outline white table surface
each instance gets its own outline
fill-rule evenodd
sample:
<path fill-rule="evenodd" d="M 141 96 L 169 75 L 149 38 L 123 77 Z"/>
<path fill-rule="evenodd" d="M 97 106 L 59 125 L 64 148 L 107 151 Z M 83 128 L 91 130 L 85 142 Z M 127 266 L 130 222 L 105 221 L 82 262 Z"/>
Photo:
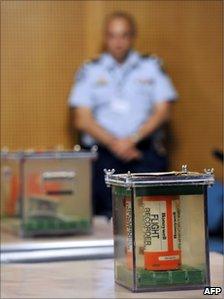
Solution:
<path fill-rule="evenodd" d="M 177 291 L 146 293 L 132 293 L 124 288 L 119 286 L 114 283 L 114 279 L 113 260 L 92 260 L 90 261 L 77 261 L 50 263 L 28 264 L 3 264 L 1 268 L 1 298 L 204 298 L 213 296 L 204 296 L 202 290 Z M 223 258 L 222 254 L 210 253 L 211 267 L 211 276 L 212 286 L 221 286 L 223 283 Z M 222 298 L 223 294 L 214 297 Z"/>

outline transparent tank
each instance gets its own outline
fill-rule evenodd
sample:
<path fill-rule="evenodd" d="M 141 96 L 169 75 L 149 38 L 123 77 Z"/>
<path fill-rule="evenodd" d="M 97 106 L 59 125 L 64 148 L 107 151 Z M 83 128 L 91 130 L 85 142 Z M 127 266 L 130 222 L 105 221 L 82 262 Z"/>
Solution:
<path fill-rule="evenodd" d="M 94 153 L 81 151 L 75 152 L 54 151 L 54 152 L 39 152 L 1 153 L 2 169 L 2 190 L 1 194 L 2 218 L 3 227 L 10 226 L 14 230 L 18 230 L 22 236 L 28 236 L 79 233 L 90 233 L 92 226 L 91 191 L 91 161 L 97 155 Z"/>
<path fill-rule="evenodd" d="M 188 172 L 184 167 L 182 172 L 156 173 L 134 174 L 113 174 L 114 171 L 106 171 L 105 181 L 112 189 L 114 236 L 115 264 L 115 282 L 135 292 L 146 291 L 185 289 L 197 289 L 209 285 L 209 268 L 206 207 L 207 187 L 213 183 L 214 178 L 210 170 L 203 174 Z"/>

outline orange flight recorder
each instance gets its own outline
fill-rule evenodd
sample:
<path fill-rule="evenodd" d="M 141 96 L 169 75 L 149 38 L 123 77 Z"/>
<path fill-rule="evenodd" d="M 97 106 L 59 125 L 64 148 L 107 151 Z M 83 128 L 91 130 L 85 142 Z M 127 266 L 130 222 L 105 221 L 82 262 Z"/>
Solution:
<path fill-rule="evenodd" d="M 159 195 L 161 196 L 151 196 L 143 197 L 143 223 L 144 245 L 144 266 L 146 270 L 171 270 L 180 268 L 181 264 L 180 221 L 180 198 L 175 196 Z"/>

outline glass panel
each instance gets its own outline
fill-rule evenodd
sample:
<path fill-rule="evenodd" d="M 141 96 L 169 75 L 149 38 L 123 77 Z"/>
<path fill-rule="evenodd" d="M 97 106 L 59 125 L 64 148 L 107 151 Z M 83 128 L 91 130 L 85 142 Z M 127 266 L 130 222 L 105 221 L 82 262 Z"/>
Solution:
<path fill-rule="evenodd" d="M 24 185 L 23 210 L 23 231 L 25 235 L 50 234 L 84 232 L 88 232 L 91 227 L 90 180 L 90 165 L 89 160 L 85 159 L 26 159 L 24 165 Z"/>
<path fill-rule="evenodd" d="M 115 281 L 120 284 L 131 289 L 133 288 L 133 246 L 132 223 L 133 225 L 132 216 L 132 209 L 131 192 L 119 187 L 112 187 L 113 213 L 114 237 L 114 245 L 115 277 Z"/>
<path fill-rule="evenodd" d="M 181 221 L 181 228 L 180 232 L 181 234 L 182 256 L 182 264 L 191 267 L 195 267 L 199 269 L 205 270 L 205 242 L 204 219 L 204 204 L 203 195 L 182 195 L 180 197 Z"/>
<path fill-rule="evenodd" d="M 149 195 L 149 188 L 147 194 L 135 197 L 135 201 L 136 247 L 136 279 L 137 289 L 157 289 L 162 286 L 167 288 L 182 287 L 188 287 L 191 285 L 202 285 L 206 284 L 206 269 L 204 214 L 204 194 L 179 195 L 177 194 L 171 195 L 169 190 L 168 195 L 164 194 L 159 194 Z"/>

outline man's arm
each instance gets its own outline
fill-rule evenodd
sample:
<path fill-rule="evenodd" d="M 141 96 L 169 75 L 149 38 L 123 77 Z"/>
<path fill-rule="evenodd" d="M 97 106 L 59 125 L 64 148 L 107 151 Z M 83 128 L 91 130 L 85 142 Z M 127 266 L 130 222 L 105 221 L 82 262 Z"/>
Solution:
<path fill-rule="evenodd" d="M 149 118 L 139 129 L 136 133 L 131 136 L 120 141 L 120 145 L 119 145 L 121 150 L 126 151 L 134 146 L 142 140 L 148 136 L 149 136 L 165 122 L 170 118 L 171 103 L 167 101 L 164 101 L 164 102 L 156 104 L 154 108 L 154 112 Z"/>
<path fill-rule="evenodd" d="M 169 120 L 171 112 L 171 107 L 172 103 L 165 101 L 155 105 L 153 114 L 148 119 L 131 138 L 132 138 L 135 143 L 137 143 L 143 139 L 150 135 L 157 129 L 165 122 Z"/>
<path fill-rule="evenodd" d="M 84 107 L 78 107 L 73 110 L 73 117 L 74 125 L 77 129 L 90 135 L 100 143 L 107 147 L 110 147 L 114 140 L 114 136 L 101 127 L 96 121 L 93 116 L 90 108 Z"/>
<path fill-rule="evenodd" d="M 129 147 L 128 149 L 121 146 L 120 145 L 120 144 L 123 140 L 119 140 L 112 135 L 99 125 L 93 116 L 90 108 L 84 107 L 78 107 L 73 110 L 73 121 L 74 125 L 77 129 L 90 135 L 100 143 L 106 147 L 111 151 L 118 157 L 126 161 L 139 158 L 140 154 L 140 152 L 133 146 Z"/>

